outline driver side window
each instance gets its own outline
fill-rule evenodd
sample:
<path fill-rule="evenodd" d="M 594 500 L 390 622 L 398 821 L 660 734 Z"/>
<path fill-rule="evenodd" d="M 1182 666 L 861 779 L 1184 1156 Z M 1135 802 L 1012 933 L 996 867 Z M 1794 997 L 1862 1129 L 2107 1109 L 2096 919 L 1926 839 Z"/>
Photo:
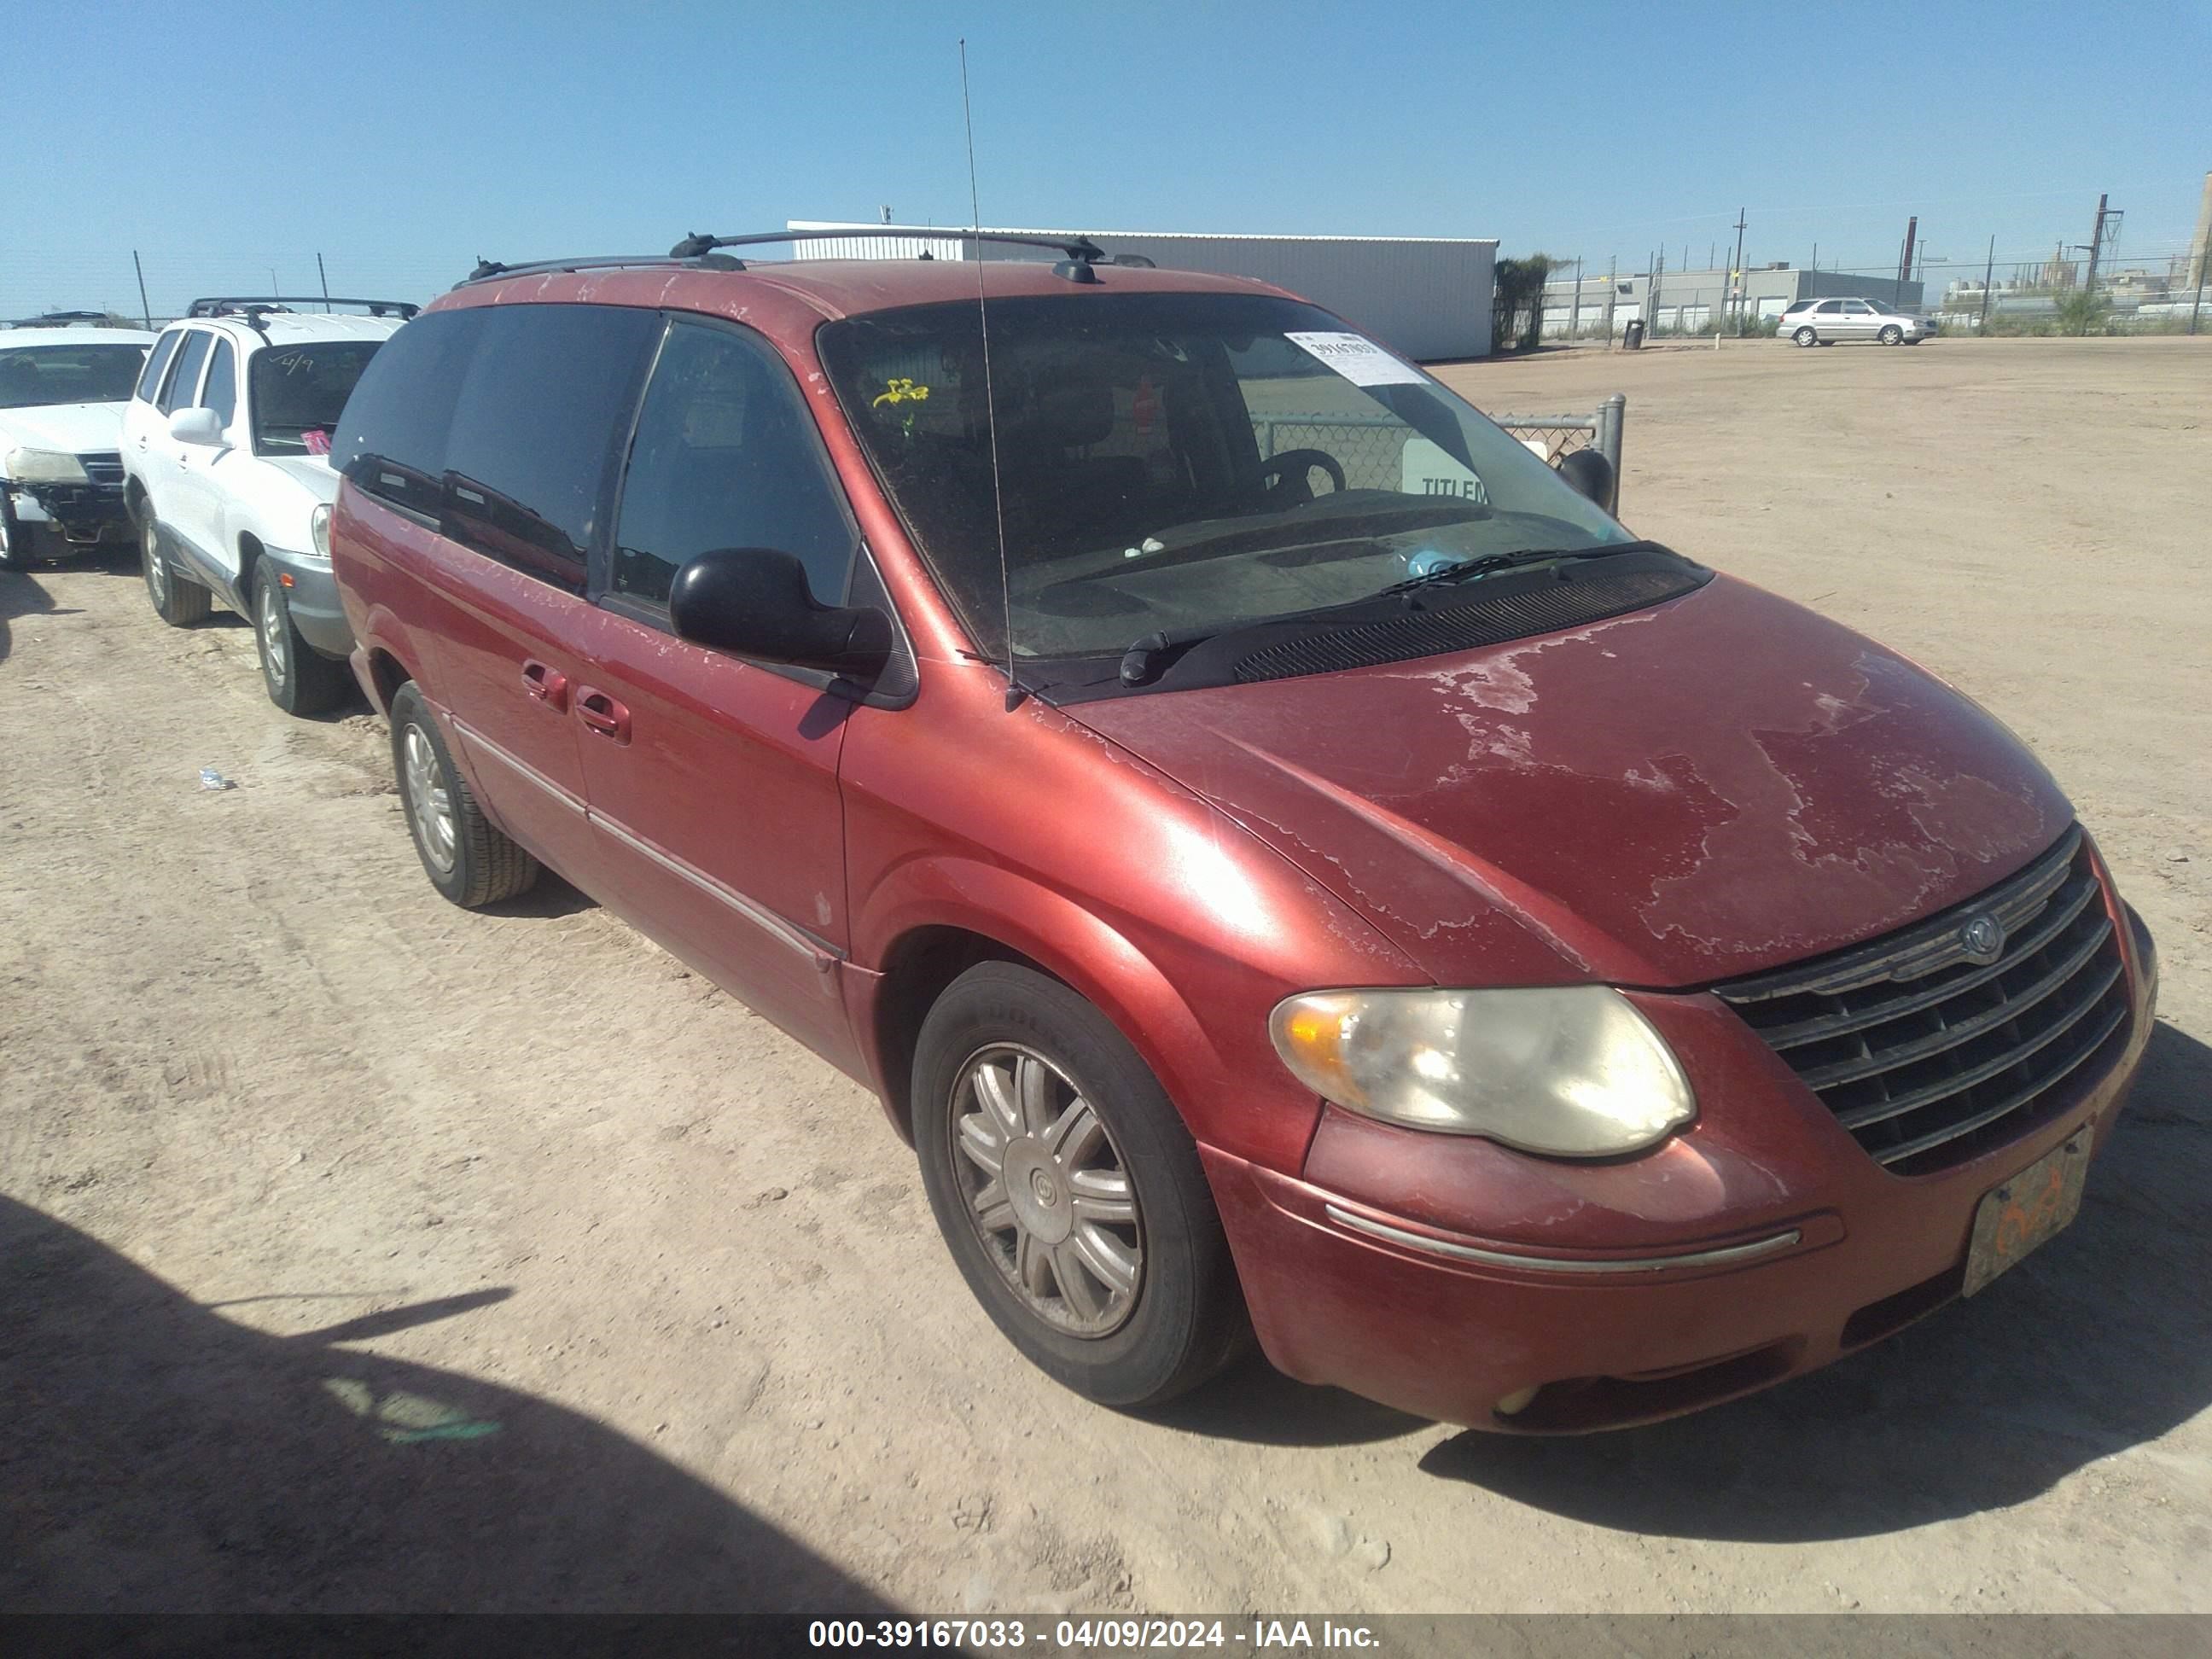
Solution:
<path fill-rule="evenodd" d="M 665 603 L 677 570 L 699 553 L 725 548 L 766 548 L 793 555 L 805 566 L 814 598 L 828 605 L 842 603 L 859 538 L 811 421 L 785 367 L 764 347 L 732 331 L 680 322 L 672 325 L 640 414 L 623 487 L 607 591 L 656 606 Z"/>

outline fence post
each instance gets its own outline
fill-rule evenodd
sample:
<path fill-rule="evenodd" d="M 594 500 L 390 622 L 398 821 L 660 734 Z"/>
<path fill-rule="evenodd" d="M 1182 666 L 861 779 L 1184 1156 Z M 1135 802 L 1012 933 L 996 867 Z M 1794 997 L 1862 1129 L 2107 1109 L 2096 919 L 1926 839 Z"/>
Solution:
<path fill-rule="evenodd" d="M 1596 445 L 1612 467 L 1613 481 L 1611 500 L 1606 504 L 1607 511 L 1617 514 L 1618 508 L 1626 399 L 1625 394 L 1616 392 L 1603 401 L 1598 407 Z"/>

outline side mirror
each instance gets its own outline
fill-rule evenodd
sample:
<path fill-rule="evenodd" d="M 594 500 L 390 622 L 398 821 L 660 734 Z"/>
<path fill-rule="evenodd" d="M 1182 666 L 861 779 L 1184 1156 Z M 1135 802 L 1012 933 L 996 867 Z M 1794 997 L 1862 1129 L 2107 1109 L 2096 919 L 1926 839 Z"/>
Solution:
<path fill-rule="evenodd" d="M 876 608 L 824 606 L 813 598 L 803 564 L 791 554 L 764 549 L 717 549 L 696 556 L 676 574 L 670 593 L 671 620 L 678 636 L 691 642 L 763 661 L 822 670 L 865 680 L 880 672 L 891 652 L 894 638 L 890 617 Z"/>
<path fill-rule="evenodd" d="M 1617 499 L 1617 481 L 1612 464 L 1598 451 L 1585 448 L 1574 451 L 1560 459 L 1556 470 L 1569 486 L 1608 512 L 1613 512 Z"/>
<path fill-rule="evenodd" d="M 221 422 L 214 410 L 202 406 L 173 410 L 167 420 L 170 435 L 179 442 L 203 447 L 219 447 L 224 442 Z"/>

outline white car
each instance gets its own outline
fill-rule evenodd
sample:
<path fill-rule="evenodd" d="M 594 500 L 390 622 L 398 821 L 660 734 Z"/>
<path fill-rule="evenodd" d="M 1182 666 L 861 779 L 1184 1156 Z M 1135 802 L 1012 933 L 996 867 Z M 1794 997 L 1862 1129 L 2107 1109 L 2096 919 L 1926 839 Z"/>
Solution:
<path fill-rule="evenodd" d="M 322 712 L 349 695 L 351 637 L 331 578 L 326 527 L 339 481 L 327 464 L 328 446 L 351 390 L 374 353 L 416 308 L 411 303 L 319 299 L 198 300 L 156 340 L 124 418 L 122 451 L 128 509 L 138 530 L 147 589 L 157 614 L 176 627 L 201 621 L 216 597 L 254 623 L 264 684 L 276 706 L 300 715 Z M 367 308 L 367 314 L 291 309 L 324 304 Z"/>
<path fill-rule="evenodd" d="M 51 313 L 26 323 L 0 327 L 0 568 L 18 568 L 33 559 L 58 557 L 127 543 L 134 532 L 125 506 L 120 448 L 124 410 L 155 335 L 146 331 L 107 325 L 99 313 Z"/>
<path fill-rule="evenodd" d="M 1778 337 L 1791 339 L 1801 347 L 1831 344 L 1841 340 L 1873 342 L 1886 345 L 1920 344 L 1938 332 L 1933 322 L 1921 314 L 1904 312 L 1881 301 L 1861 297 L 1828 297 L 1796 301 L 1783 313 L 1777 329 Z"/>

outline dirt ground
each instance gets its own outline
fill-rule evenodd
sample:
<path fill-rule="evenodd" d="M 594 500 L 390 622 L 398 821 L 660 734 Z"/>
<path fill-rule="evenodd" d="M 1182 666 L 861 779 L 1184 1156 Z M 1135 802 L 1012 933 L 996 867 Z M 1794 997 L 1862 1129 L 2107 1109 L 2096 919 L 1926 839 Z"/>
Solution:
<path fill-rule="evenodd" d="M 900 1607 L 913 1610 L 2212 1610 L 2212 340 L 1944 342 L 1920 349 L 1578 351 L 1446 371 L 1484 407 L 1534 411 L 1628 393 L 1623 517 L 1632 526 L 1862 628 L 1954 680 L 2020 732 L 2069 789 L 2163 948 L 2164 1007 L 2144 1078 L 2074 1230 L 1993 1290 L 1851 1361 L 1758 1399 L 1647 1431 L 1558 1443 L 1468 1435 L 1281 1380 L 1258 1363 L 1151 1421 L 1091 1407 L 1018 1361 L 970 1299 L 933 1233 L 912 1160 L 860 1090 L 557 883 L 495 915 L 453 909 L 422 879 L 398 811 L 381 725 L 364 711 L 301 723 L 264 701 L 243 623 L 164 629 L 130 565 L 0 575 L 0 1606 L 149 1607 Z"/>

